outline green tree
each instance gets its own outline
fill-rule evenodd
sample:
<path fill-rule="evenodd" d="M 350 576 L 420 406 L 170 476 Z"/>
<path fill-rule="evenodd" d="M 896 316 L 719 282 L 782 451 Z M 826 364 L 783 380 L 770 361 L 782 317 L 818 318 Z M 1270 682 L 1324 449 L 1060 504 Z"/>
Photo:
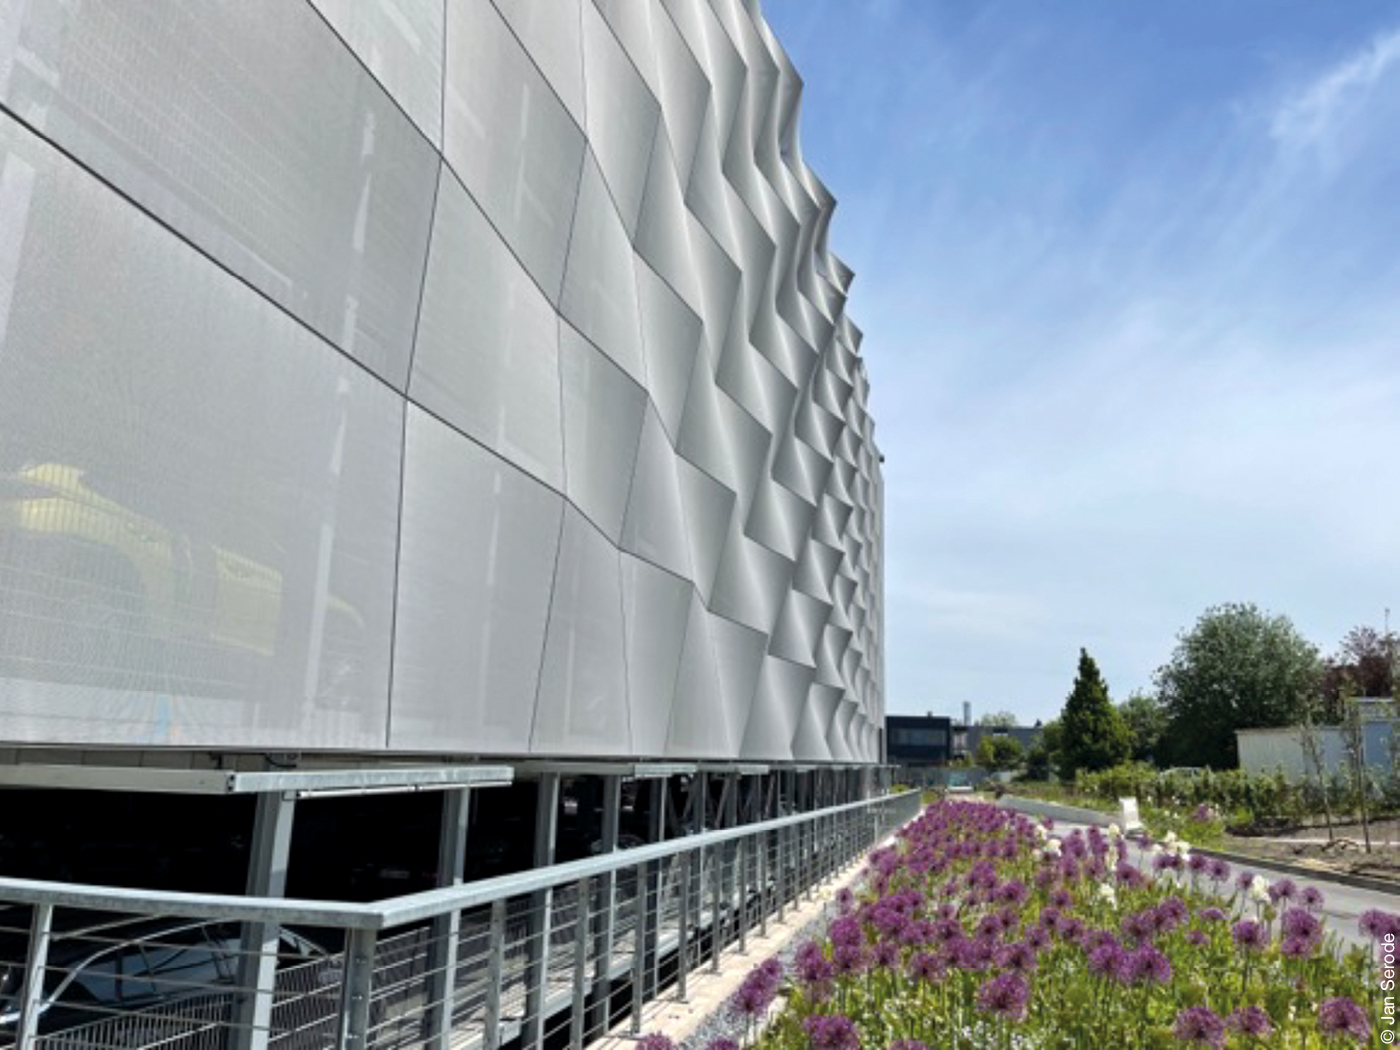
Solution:
<path fill-rule="evenodd" d="M 1156 672 L 1157 691 L 1170 719 L 1168 730 L 1177 762 L 1231 769 L 1239 764 L 1235 730 L 1290 725 L 1301 721 L 1318 688 L 1322 667 L 1317 649 L 1299 634 L 1287 617 L 1267 615 L 1252 604 L 1229 604 L 1206 609 L 1192 630 L 1180 636 L 1170 661 Z"/>
<path fill-rule="evenodd" d="M 1166 709 L 1157 697 L 1151 694 L 1135 692 L 1118 706 L 1119 713 L 1128 729 L 1132 759 L 1140 761 L 1153 761 L 1161 767 L 1165 764 L 1166 754 L 1164 745 L 1168 742 L 1167 731 L 1169 719 Z"/>
<path fill-rule="evenodd" d="M 1060 720 L 1056 718 L 1045 723 L 1038 745 L 1043 747 L 1050 772 L 1054 772 L 1060 769 L 1062 765 L 1063 728 Z"/>
<path fill-rule="evenodd" d="M 1081 769 L 1095 771 L 1110 767 L 1126 760 L 1130 751 L 1128 730 L 1117 710 L 1110 701 L 1107 687 L 1094 660 L 1085 650 L 1081 649 L 1076 679 L 1061 714 L 1060 749 L 1061 776 L 1071 777 Z"/>
<path fill-rule="evenodd" d="M 977 748 L 975 758 L 978 765 L 993 770 L 1004 770 L 1014 768 L 1020 764 L 1023 756 L 1023 750 L 1019 741 L 1013 737 L 987 734 L 982 737 Z"/>
<path fill-rule="evenodd" d="M 1003 710 L 984 714 L 977 719 L 976 724 L 983 727 L 1016 727 L 1018 723 L 1017 716 L 1010 711 Z"/>

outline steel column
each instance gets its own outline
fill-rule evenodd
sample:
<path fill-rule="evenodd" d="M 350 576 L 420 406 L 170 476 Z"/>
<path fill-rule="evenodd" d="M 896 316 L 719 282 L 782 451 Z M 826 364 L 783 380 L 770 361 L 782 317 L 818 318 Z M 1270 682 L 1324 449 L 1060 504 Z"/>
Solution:
<path fill-rule="evenodd" d="M 242 927 L 237 979 L 238 992 L 234 1012 L 234 1050 L 264 1050 L 268 1044 L 280 929 L 276 923 L 245 923 Z M 295 810 L 295 795 L 281 792 L 264 792 L 257 796 L 252 844 L 246 884 L 247 895 L 251 897 L 281 897 L 285 895 L 288 863 Z"/>
<path fill-rule="evenodd" d="M 693 851 L 688 851 L 679 858 L 680 870 L 677 963 L 677 985 L 678 997 L 681 1002 L 687 1001 L 690 945 L 690 912 L 692 889 Z"/>
<path fill-rule="evenodd" d="M 646 876 L 639 883 L 639 892 L 647 905 L 641 914 L 645 917 L 643 946 L 645 954 L 644 982 L 643 991 L 647 998 L 651 998 L 659 986 L 659 957 L 658 946 L 662 913 L 663 864 L 659 861 L 642 865 Z M 647 829 L 649 842 L 656 843 L 665 841 L 667 780 L 661 777 L 648 782 L 649 804 Z"/>
<path fill-rule="evenodd" d="M 454 910 L 433 919 L 427 966 L 427 1002 L 424 1014 L 424 1034 L 426 1045 L 436 1050 L 448 1050 L 453 1022 L 453 1002 L 455 994 L 460 934 L 460 912 Z M 457 885 L 463 882 L 470 808 L 470 789 L 465 787 L 444 794 L 439 839 L 437 885 L 441 887 Z"/>
<path fill-rule="evenodd" d="M 542 1050 L 544 1042 L 544 1013 L 547 994 L 548 953 L 552 917 L 553 889 L 546 889 L 531 894 L 527 925 L 525 979 L 525 1013 L 522 1026 L 522 1045 L 529 1050 Z M 559 807 L 560 773 L 547 771 L 541 775 L 537 788 L 534 830 L 533 864 L 535 868 L 551 867 L 554 862 Z"/>
<path fill-rule="evenodd" d="M 600 875 L 597 882 L 599 899 L 595 929 L 593 1007 L 589 1016 L 589 1031 L 602 1033 L 607 1030 L 611 1017 L 610 987 L 613 944 L 616 926 L 616 870 Z M 620 775 L 610 774 L 603 777 L 601 854 L 616 852 L 618 842 L 622 779 Z"/>
<path fill-rule="evenodd" d="M 33 910 L 16 1033 L 15 1050 L 34 1050 L 37 1039 L 47 957 L 51 934 L 53 904 L 38 904 Z"/>
<path fill-rule="evenodd" d="M 589 878 L 583 878 L 576 883 L 577 903 L 573 948 L 574 952 L 573 967 L 573 1000 L 570 1013 L 570 1050 L 582 1050 L 584 1043 L 584 1030 L 588 989 L 587 980 L 587 955 L 590 919 L 590 899 L 593 881 Z"/>
<path fill-rule="evenodd" d="M 491 903 L 489 934 L 489 945 L 485 992 L 483 1050 L 499 1050 L 500 1042 L 502 988 L 506 929 L 506 900 L 498 899 Z"/>

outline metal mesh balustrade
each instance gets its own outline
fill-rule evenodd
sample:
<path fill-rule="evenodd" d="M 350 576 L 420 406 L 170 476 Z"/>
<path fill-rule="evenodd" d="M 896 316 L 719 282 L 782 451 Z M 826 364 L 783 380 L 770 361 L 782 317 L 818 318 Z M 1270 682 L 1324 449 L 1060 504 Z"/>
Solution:
<path fill-rule="evenodd" d="M 493 1050 L 517 1038 L 527 1048 L 562 1041 L 579 1048 L 620 1024 L 638 1031 L 643 1003 L 662 994 L 684 995 L 697 972 L 714 968 L 722 955 L 750 947 L 753 938 L 919 808 L 913 792 L 670 841 L 430 893 L 367 904 L 169 894 L 0 879 L 0 1048 L 22 1041 L 26 1050 L 205 1050 L 434 1047 Z"/>

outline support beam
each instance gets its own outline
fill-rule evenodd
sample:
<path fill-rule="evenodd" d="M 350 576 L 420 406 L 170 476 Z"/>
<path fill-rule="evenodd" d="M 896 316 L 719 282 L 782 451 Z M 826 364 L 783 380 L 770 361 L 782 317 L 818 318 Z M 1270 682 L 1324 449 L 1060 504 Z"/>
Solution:
<path fill-rule="evenodd" d="M 280 929 L 275 923 L 244 923 L 241 929 L 237 984 L 238 992 L 234 1015 L 235 1050 L 265 1050 L 268 1044 Z M 285 895 L 289 855 L 295 811 L 295 796 L 290 793 L 268 792 L 257 797 L 251 852 L 246 882 L 246 894 L 251 897 L 280 897 Z"/>
<path fill-rule="evenodd" d="M 377 941 L 377 932 L 373 930 L 355 929 L 350 932 L 345 954 L 345 965 L 337 1033 L 337 1050 L 365 1050 L 370 1045 L 371 1003 L 375 948 Z"/>
<path fill-rule="evenodd" d="M 452 1026 L 460 934 L 460 913 L 454 910 L 433 920 L 427 965 L 428 983 L 423 1033 L 425 1044 L 433 1050 L 449 1050 Z M 439 834 L 437 887 L 449 887 L 463 883 L 470 808 L 470 788 L 461 788 L 444 794 Z"/>

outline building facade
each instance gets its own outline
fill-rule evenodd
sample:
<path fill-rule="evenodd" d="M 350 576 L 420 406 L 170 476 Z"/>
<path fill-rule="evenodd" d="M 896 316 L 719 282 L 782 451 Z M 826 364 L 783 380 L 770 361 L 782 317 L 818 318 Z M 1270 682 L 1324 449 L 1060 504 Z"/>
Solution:
<path fill-rule="evenodd" d="M 833 198 L 802 161 L 798 131 L 800 80 L 755 6 L 732 0 L 161 0 L 11 1 L 0 8 L 0 744 L 79 748 L 280 749 L 376 755 L 653 757 L 859 763 L 879 760 L 883 720 L 882 485 L 858 332 L 843 312 L 851 273 L 826 247 Z"/>
<path fill-rule="evenodd" d="M 886 720 L 886 742 L 888 763 L 903 767 L 945 766 L 952 755 L 952 719 L 946 716 L 911 716 L 887 715 Z"/>

